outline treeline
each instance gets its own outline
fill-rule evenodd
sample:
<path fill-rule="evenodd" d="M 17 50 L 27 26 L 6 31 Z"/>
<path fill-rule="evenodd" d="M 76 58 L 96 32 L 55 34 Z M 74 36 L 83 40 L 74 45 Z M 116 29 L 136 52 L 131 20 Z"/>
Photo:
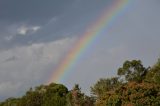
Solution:
<path fill-rule="evenodd" d="M 30 88 L 23 97 L 19 98 L 9 98 L 4 102 L 1 103 L 0 106 L 93 106 L 93 99 L 90 99 L 92 98 L 87 96 L 83 93 L 82 93 L 80 88 L 79 85 L 75 85 L 73 89 L 71 91 L 67 91 L 69 90 L 64 86 L 65 85 L 52 83 L 49 85 L 43 85 L 39 86 L 34 89 Z"/>
<path fill-rule="evenodd" d="M 149 67 L 144 67 L 141 61 L 139 60 L 125 61 L 121 67 L 117 70 L 117 76 L 110 78 L 103 78 L 96 82 L 91 88 L 91 96 L 88 96 L 81 92 L 81 90 L 78 84 L 75 85 L 72 90 L 68 90 L 64 85 L 60 84 L 51 83 L 50 85 L 42 85 L 34 88 L 34 89 L 30 88 L 26 93 L 25 95 L 20 98 L 9 98 L 0 104 L 0 106 L 160 106 L 160 59 L 158 59 L 158 60 L 153 66 Z"/>

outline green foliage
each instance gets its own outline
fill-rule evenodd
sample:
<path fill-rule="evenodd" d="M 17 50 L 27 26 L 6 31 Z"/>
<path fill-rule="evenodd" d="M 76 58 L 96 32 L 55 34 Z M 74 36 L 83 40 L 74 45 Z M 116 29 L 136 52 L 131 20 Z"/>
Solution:
<path fill-rule="evenodd" d="M 83 92 L 82 94 L 81 89 L 77 83 L 71 91 L 69 97 L 70 95 L 69 99 L 70 98 L 69 102 L 71 103 L 68 103 L 72 105 L 70 106 L 93 106 L 93 104 L 94 100 L 88 96 L 86 96 Z"/>
<path fill-rule="evenodd" d="M 3 102 L 0 103 L 0 106 L 160 106 L 160 58 L 156 64 L 149 68 L 145 68 L 142 64 L 140 60 L 125 61 L 122 67 L 119 68 L 117 74 L 121 77 L 106 78 L 105 80 L 105 78 L 98 80 L 96 84 L 94 84 L 91 88 L 92 97 L 90 97 L 81 92 L 81 89 L 78 84 L 75 85 L 72 90 L 68 91 L 68 90 L 64 85 L 60 84 L 51 83 L 50 85 L 41 85 L 37 87 L 34 89 L 30 88 L 26 93 L 25 95 L 20 98 L 9 98 Z M 124 77 L 126 81 L 121 81 Z"/>
<path fill-rule="evenodd" d="M 119 96 L 117 95 L 112 95 L 108 98 L 108 102 L 107 100 L 106 105 L 111 106 L 119 106 L 123 103 L 122 102 Z"/>
<path fill-rule="evenodd" d="M 68 94 L 68 90 L 64 85 L 56 84 L 50 84 L 46 89 L 45 93 L 43 97 L 44 103 L 43 101 L 42 106 L 54 106 L 52 105 L 59 106 L 65 106 L 67 103 L 66 98 L 67 92 Z"/>
<path fill-rule="evenodd" d="M 146 72 L 147 74 L 147 69 L 144 67 L 143 66 L 140 60 L 133 60 L 131 61 L 125 61 L 122 67 L 118 69 L 118 75 L 123 76 L 124 76 L 126 81 L 130 81 L 143 82 L 141 81 L 145 79 Z"/>
<path fill-rule="evenodd" d="M 97 97 L 101 96 L 103 93 L 108 91 L 112 90 L 121 84 L 121 82 L 119 82 L 118 77 L 112 77 L 114 78 L 110 78 L 104 79 L 104 78 L 99 80 L 92 88 L 91 86 L 91 93 Z"/>
<path fill-rule="evenodd" d="M 65 86 L 60 84 L 55 84 L 53 83 L 47 86 L 42 85 L 38 87 L 36 87 L 34 91 L 32 88 L 28 91 L 25 93 L 27 94 L 22 97 L 23 98 L 17 99 L 8 99 L 4 102 L 0 104 L 0 106 L 15 106 L 13 105 L 18 106 L 65 106 L 67 105 L 66 96 L 68 92 L 68 90 Z"/>
<path fill-rule="evenodd" d="M 149 72 L 148 72 L 146 76 L 146 80 L 145 81 L 149 82 L 156 83 L 160 84 L 160 60 L 159 58 L 157 62 L 154 66 L 153 64 L 153 67 L 151 67 Z"/>
<path fill-rule="evenodd" d="M 19 104 L 19 99 L 17 98 L 9 98 L 4 102 L 0 103 L 0 106 L 22 106 L 20 105 Z"/>
<path fill-rule="evenodd" d="M 149 68 L 146 68 L 142 65 L 140 60 L 134 60 L 132 61 L 128 61 L 124 62 L 123 67 L 119 68 L 118 71 L 118 75 L 120 76 L 124 76 L 126 81 L 127 82 L 120 83 L 120 85 L 112 88 L 112 87 L 113 86 L 109 87 L 113 89 L 108 89 L 108 86 L 106 86 L 106 83 L 98 82 L 95 84 L 98 91 L 101 88 L 103 88 L 103 90 L 101 90 L 101 96 L 98 97 L 95 104 L 97 105 L 95 106 L 160 106 L 160 82 L 159 84 L 160 78 L 160 73 L 159 75 L 160 69 L 160 59 L 153 67 Z"/>
<path fill-rule="evenodd" d="M 104 94 L 104 95 L 97 99 L 97 101 L 96 106 L 159 106 L 160 104 L 160 85 L 156 84 L 153 84 L 144 82 L 142 83 L 131 82 L 119 87 L 113 91 L 109 91 L 105 93 Z"/>
<path fill-rule="evenodd" d="M 72 89 L 74 90 L 68 91 L 68 90 L 64 85 L 60 84 L 51 83 L 50 85 L 42 85 L 37 87 L 33 90 L 31 87 L 30 90 L 26 92 L 26 94 L 22 97 L 18 99 L 14 98 L 10 98 L 8 99 L 4 102 L 0 103 L 0 106 L 77 106 L 93 106 L 93 102 L 91 98 L 87 96 L 83 93 L 81 93 L 81 89 L 80 89 L 79 85 L 74 85 L 76 86 Z"/>

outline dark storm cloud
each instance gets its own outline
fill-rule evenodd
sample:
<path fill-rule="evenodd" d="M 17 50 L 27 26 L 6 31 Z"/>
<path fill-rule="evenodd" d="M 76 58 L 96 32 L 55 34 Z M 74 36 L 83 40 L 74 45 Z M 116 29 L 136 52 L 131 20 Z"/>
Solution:
<path fill-rule="evenodd" d="M 68 4 L 72 3 L 73 0 L 69 0 L 61 2 L 63 1 L 60 0 L 1 0 L 0 3 L 0 20 L 3 20 L 12 22 L 27 21 L 35 23 L 41 23 L 45 21 L 47 20 L 45 19 L 49 19 L 54 16 L 62 14 L 65 9 L 67 8 Z"/>
<path fill-rule="evenodd" d="M 46 22 L 46 20 L 52 18 L 52 17 L 62 15 L 65 11 L 69 16 L 70 14 L 68 14 L 67 10 L 72 11 L 77 10 L 81 10 L 83 11 L 78 11 L 75 13 L 73 14 L 72 12 L 72 17 L 73 16 L 77 16 L 80 12 L 84 12 L 89 10 L 95 8 L 95 5 L 97 9 L 97 7 L 105 5 L 106 1 L 96 2 L 98 1 L 94 0 L 92 2 L 89 0 L 84 2 L 83 0 L 64 0 L 66 1 L 58 0 L 1 0 L 0 3 L 0 20 L 8 21 L 12 22 L 27 21 L 31 22 L 32 23 L 38 23 Z M 73 9 L 73 8 L 70 7 L 76 7 L 78 8 L 74 8 L 74 10 L 70 10 Z M 93 11 L 95 11 L 94 9 Z M 79 8 L 80 7 L 82 8 Z"/>
<path fill-rule="evenodd" d="M 0 49 L 4 49 L 11 48 L 16 46 L 20 46 L 41 42 L 48 42 L 52 41 L 66 37 L 76 36 L 81 34 L 83 34 L 79 32 L 84 32 L 84 31 L 89 25 L 93 20 L 94 22 L 96 18 L 101 14 L 101 10 L 108 5 L 109 5 L 109 1 L 105 1 L 105 0 L 100 2 L 96 0 L 90 0 L 86 1 L 80 0 L 69 0 L 65 1 L 55 0 L 23 0 L 1 0 L 0 3 Z M 18 36 L 20 35 L 17 31 L 20 27 L 24 27 L 23 26 L 31 27 L 32 26 L 37 26 L 41 27 L 41 29 L 35 33 L 26 33 L 31 31 L 30 30 L 22 31 L 21 32 L 25 34 L 22 35 L 26 35 L 28 36 Z"/>

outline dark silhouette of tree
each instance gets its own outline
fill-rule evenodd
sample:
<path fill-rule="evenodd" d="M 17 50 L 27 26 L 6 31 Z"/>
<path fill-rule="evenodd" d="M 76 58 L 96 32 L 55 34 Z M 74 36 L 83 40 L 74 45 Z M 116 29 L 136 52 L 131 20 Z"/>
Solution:
<path fill-rule="evenodd" d="M 124 76 L 126 81 L 129 81 L 142 82 L 142 80 L 144 80 L 148 70 L 147 71 L 147 67 L 146 69 L 142 64 L 140 60 L 136 60 L 128 61 L 128 60 L 124 62 L 123 66 L 118 69 L 118 73 L 117 74 L 122 77 Z"/>

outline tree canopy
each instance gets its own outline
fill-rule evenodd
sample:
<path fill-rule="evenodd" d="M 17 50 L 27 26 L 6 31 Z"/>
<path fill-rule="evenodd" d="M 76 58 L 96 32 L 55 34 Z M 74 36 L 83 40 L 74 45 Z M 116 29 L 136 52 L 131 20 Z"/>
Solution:
<path fill-rule="evenodd" d="M 91 85 L 91 94 L 93 95 L 89 96 L 85 95 L 85 93 L 82 93 L 80 86 L 77 84 L 70 90 L 67 89 L 67 87 L 61 84 L 52 83 L 48 85 L 41 85 L 34 88 L 30 88 L 22 97 L 16 98 L 9 98 L 5 100 L 6 101 L 0 103 L 0 106 L 160 106 L 160 59 L 158 59 L 158 60 L 153 66 L 149 66 L 148 68 L 144 67 L 141 61 L 139 60 L 132 60 L 130 61 L 128 60 L 123 63 L 122 67 L 118 68 L 117 72 L 117 76 L 109 78 L 102 78 L 97 81 L 92 87 Z"/>

